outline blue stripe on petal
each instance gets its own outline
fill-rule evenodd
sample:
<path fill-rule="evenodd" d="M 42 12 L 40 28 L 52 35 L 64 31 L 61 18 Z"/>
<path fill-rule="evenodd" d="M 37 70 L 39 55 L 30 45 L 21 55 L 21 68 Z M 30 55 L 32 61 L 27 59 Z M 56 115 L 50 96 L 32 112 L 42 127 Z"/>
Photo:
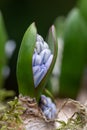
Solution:
<path fill-rule="evenodd" d="M 45 110 L 44 113 L 44 115 L 48 118 L 46 119 L 51 119 L 51 108 L 49 108 Z"/>
<path fill-rule="evenodd" d="M 42 63 L 45 64 L 50 56 L 51 55 L 51 51 L 47 49 L 43 50 L 40 54 L 41 58 L 43 59 Z"/>
<path fill-rule="evenodd" d="M 51 54 L 45 65 L 47 69 L 48 70 L 51 64 L 53 57 L 53 55 Z"/>
<path fill-rule="evenodd" d="M 49 58 L 51 54 L 51 51 L 49 49 L 45 49 L 45 52 L 44 63 L 45 64 Z"/>
<path fill-rule="evenodd" d="M 35 62 L 37 54 L 37 53 L 36 51 L 33 55 L 32 65 L 35 66 Z"/>
<path fill-rule="evenodd" d="M 45 56 L 45 51 L 43 50 L 40 54 L 40 55 L 42 59 L 42 65 L 43 63 L 44 58 Z"/>
<path fill-rule="evenodd" d="M 35 86 L 36 88 L 44 76 L 44 69 L 42 69 L 34 75 L 34 80 Z"/>
<path fill-rule="evenodd" d="M 33 72 L 34 76 L 40 69 L 40 66 L 34 66 L 33 68 Z"/>

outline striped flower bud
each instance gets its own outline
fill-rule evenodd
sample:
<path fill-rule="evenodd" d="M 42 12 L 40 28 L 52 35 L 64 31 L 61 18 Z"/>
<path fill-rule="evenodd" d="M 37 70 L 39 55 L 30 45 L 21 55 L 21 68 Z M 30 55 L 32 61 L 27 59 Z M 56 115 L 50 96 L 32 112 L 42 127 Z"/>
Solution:
<path fill-rule="evenodd" d="M 55 104 L 54 104 L 50 98 L 45 96 L 46 95 L 41 95 L 40 102 L 39 104 L 42 111 L 46 117 L 48 119 L 52 120 L 56 118 L 57 112 Z"/>
<path fill-rule="evenodd" d="M 36 45 L 35 45 L 33 57 L 32 62 L 33 69 L 34 81 L 35 87 L 37 87 L 40 82 L 43 78 L 47 72 L 47 71 L 49 68 L 53 58 L 53 54 L 52 54 L 50 49 L 49 48 L 48 44 L 45 42 L 41 36 L 37 34 Z"/>

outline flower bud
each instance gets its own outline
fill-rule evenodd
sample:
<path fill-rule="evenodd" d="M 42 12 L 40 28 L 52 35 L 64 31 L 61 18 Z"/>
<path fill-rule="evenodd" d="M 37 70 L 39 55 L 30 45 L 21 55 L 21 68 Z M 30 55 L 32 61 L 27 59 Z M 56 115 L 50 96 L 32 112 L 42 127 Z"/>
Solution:
<path fill-rule="evenodd" d="M 40 82 L 43 78 L 47 72 L 47 71 L 49 68 L 53 58 L 53 54 L 52 54 L 50 49 L 49 48 L 48 44 L 45 42 L 41 36 L 37 34 L 36 45 L 35 45 L 33 57 L 32 62 L 33 69 L 34 81 L 35 87 L 37 87 Z"/>
<path fill-rule="evenodd" d="M 41 95 L 40 101 L 39 104 L 42 111 L 46 117 L 48 119 L 52 120 L 56 118 L 57 112 L 55 104 L 54 104 L 50 98 L 45 96 L 46 95 Z"/>
<path fill-rule="evenodd" d="M 49 78 L 54 66 L 56 60 L 57 54 L 57 39 L 56 35 L 55 28 L 54 26 L 51 27 L 48 34 L 48 39 L 49 47 L 48 45 L 43 39 L 40 35 L 37 34 L 37 30 L 35 24 L 36 23 L 32 23 L 29 27 L 25 33 L 23 38 L 22 41 L 19 52 L 18 56 L 17 65 L 17 77 L 19 89 L 19 93 L 23 93 L 21 94 L 26 95 L 32 97 L 36 97 L 37 101 L 39 101 L 41 94 Z"/>

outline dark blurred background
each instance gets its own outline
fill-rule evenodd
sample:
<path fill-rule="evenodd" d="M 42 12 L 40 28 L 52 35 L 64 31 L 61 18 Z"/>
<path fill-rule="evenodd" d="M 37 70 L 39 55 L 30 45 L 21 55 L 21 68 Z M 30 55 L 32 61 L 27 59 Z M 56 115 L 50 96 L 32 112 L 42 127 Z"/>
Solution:
<path fill-rule="evenodd" d="M 6 27 L 9 37 L 9 39 L 13 39 L 16 41 L 16 45 L 17 43 L 16 49 L 10 61 L 9 65 L 11 68 L 11 73 L 9 77 L 6 81 L 5 86 L 8 89 L 12 89 L 16 91 L 18 93 L 17 89 L 18 90 L 16 78 L 16 64 L 18 52 L 23 35 L 28 26 L 34 21 L 35 21 L 38 31 L 38 33 L 42 35 L 44 37 L 46 36 L 49 28 L 53 23 L 56 18 L 56 17 L 61 16 L 61 15 L 66 16 L 70 10 L 74 7 L 77 1 L 75 0 L 42 0 L 44 1 L 39 0 L 33 1 L 35 0 L 0 0 L 0 9 L 2 12 L 4 19 Z"/>

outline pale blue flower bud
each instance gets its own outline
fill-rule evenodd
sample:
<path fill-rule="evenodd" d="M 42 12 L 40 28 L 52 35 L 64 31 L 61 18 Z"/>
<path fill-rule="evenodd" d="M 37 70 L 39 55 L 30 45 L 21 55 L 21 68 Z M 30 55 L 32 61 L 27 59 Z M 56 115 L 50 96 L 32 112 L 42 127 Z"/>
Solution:
<path fill-rule="evenodd" d="M 50 49 L 49 48 L 48 44 L 45 42 L 41 36 L 37 34 L 36 45 L 35 47 L 33 56 L 32 61 L 33 70 L 34 80 L 35 87 L 39 86 L 38 85 L 41 81 L 47 72 L 51 64 L 53 58 L 53 54 L 52 54 Z"/>
<path fill-rule="evenodd" d="M 43 112 L 43 113 L 46 117 L 48 119 L 52 120 L 56 118 L 57 112 L 55 104 L 52 102 L 52 100 L 44 95 L 41 95 L 40 102 L 39 104 L 41 109 Z"/>

